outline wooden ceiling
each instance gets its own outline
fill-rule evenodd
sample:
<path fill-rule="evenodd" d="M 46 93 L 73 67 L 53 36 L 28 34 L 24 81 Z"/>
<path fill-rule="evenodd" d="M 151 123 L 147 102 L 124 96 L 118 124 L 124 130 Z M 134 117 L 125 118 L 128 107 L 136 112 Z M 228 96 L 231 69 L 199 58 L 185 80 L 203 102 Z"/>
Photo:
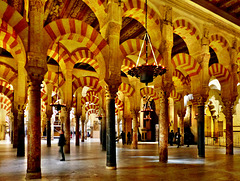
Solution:
<path fill-rule="evenodd" d="M 240 26 L 240 0 L 190 0 L 192 1 L 215 13 L 226 19 L 239 26 Z"/>

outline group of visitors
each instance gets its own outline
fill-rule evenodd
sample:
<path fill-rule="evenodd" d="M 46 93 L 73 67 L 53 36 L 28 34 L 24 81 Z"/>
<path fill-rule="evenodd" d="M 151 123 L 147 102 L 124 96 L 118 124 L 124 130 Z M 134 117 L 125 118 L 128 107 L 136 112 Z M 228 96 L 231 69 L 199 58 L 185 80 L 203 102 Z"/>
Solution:
<path fill-rule="evenodd" d="M 169 134 L 169 138 L 168 136 L 170 146 L 173 146 L 174 140 L 177 145 L 177 148 L 179 148 L 181 143 L 181 137 L 182 137 L 180 133 L 178 132 L 175 133 L 175 135 L 172 129 L 170 133 Z M 188 145 L 187 146 L 188 148 L 191 141 L 191 136 L 189 132 L 185 132 L 184 137 L 184 143 Z"/>
<path fill-rule="evenodd" d="M 130 144 L 130 146 L 132 142 L 131 139 L 131 134 L 132 133 L 128 132 L 127 137 L 127 145 Z M 125 133 L 123 130 L 121 134 L 122 140 L 122 144 L 124 145 L 126 140 Z"/>

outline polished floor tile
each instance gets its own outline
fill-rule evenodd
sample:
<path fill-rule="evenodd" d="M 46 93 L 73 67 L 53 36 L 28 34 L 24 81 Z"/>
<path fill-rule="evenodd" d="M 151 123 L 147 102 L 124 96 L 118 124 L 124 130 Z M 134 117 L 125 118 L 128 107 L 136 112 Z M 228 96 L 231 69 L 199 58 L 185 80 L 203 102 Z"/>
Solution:
<path fill-rule="evenodd" d="M 240 180 L 240 148 L 234 148 L 235 155 L 231 156 L 225 155 L 225 147 L 206 146 L 206 158 L 204 159 L 197 157 L 197 145 L 192 145 L 189 147 L 183 146 L 179 148 L 175 146 L 169 146 L 169 158 L 168 163 L 164 164 L 158 162 L 158 147 L 157 143 L 139 143 L 138 149 L 132 149 L 130 145 L 122 145 L 120 141 L 117 144 L 117 170 L 110 170 L 106 169 L 106 152 L 101 151 L 101 146 L 98 139 L 90 139 L 76 147 L 72 139 L 71 144 L 71 154 L 66 154 L 66 161 L 60 161 L 59 149 L 57 145 L 57 139 L 52 141 L 52 147 L 46 147 L 46 140 L 42 140 L 42 157 L 41 161 L 42 179 L 37 179 L 40 180 L 91 180 L 96 181 L 100 180 L 107 181 L 118 181 L 137 180 L 141 181 L 156 180 L 169 181 L 180 180 L 184 181 L 193 180 L 201 181 L 216 180 L 223 181 L 221 180 L 231 181 Z M 0 180 L 25 180 L 27 165 L 27 161 L 26 157 L 16 157 L 16 151 L 8 141 L 0 141 Z"/>

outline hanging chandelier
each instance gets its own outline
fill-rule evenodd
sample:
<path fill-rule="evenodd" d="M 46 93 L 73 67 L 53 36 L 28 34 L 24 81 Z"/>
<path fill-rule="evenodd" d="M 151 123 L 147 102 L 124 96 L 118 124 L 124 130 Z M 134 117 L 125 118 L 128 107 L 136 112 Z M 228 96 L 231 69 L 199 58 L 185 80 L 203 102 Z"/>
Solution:
<path fill-rule="evenodd" d="M 66 107 L 66 105 L 65 104 L 61 104 L 60 101 L 59 97 L 58 99 L 59 87 L 59 73 L 60 75 L 59 68 L 59 40 L 58 43 L 58 73 L 57 71 L 58 79 L 58 84 L 56 93 L 57 95 L 57 101 L 55 103 L 51 103 L 50 106 L 54 107 L 58 112 L 63 108 L 61 107 Z"/>
<path fill-rule="evenodd" d="M 145 2 L 145 8 L 146 12 L 145 16 L 146 32 L 144 38 L 144 40 L 141 47 L 137 61 L 136 66 L 129 68 L 128 73 L 129 75 L 133 77 L 140 78 L 140 82 L 145 83 L 147 87 L 148 83 L 149 83 L 153 81 L 153 79 L 159 75 L 164 75 L 162 74 L 166 73 L 166 69 L 164 66 L 158 65 L 156 59 L 153 48 L 151 43 L 150 38 L 147 31 L 147 0 Z M 146 52 L 146 63 L 142 65 L 139 65 L 139 62 L 144 45 L 144 42 L 146 42 L 145 48 Z M 154 61 L 156 63 L 152 64 L 148 64 L 148 44 L 150 45 L 151 51 L 153 55 Z"/>

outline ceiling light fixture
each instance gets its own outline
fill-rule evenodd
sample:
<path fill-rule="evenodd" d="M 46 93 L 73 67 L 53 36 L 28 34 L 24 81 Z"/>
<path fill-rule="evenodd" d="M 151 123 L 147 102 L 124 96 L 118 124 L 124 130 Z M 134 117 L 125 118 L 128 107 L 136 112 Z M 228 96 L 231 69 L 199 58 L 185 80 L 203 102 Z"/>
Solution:
<path fill-rule="evenodd" d="M 166 73 L 166 69 L 164 66 L 158 65 L 150 39 L 150 38 L 147 31 L 147 0 L 145 0 L 145 8 L 146 12 L 145 17 L 146 32 L 144 38 L 144 40 L 141 47 L 137 61 L 136 66 L 134 66 L 128 70 L 128 74 L 133 77 L 140 78 L 140 82 L 145 83 L 147 87 L 148 83 L 149 83 L 153 81 L 153 79 L 159 75 L 164 75 L 162 74 Z M 146 43 L 145 47 L 146 51 L 146 63 L 142 65 L 139 65 L 139 62 L 144 45 L 145 41 Z M 153 55 L 154 61 L 155 63 L 150 65 L 149 63 L 148 65 L 148 44 L 150 45 L 151 51 Z"/>

